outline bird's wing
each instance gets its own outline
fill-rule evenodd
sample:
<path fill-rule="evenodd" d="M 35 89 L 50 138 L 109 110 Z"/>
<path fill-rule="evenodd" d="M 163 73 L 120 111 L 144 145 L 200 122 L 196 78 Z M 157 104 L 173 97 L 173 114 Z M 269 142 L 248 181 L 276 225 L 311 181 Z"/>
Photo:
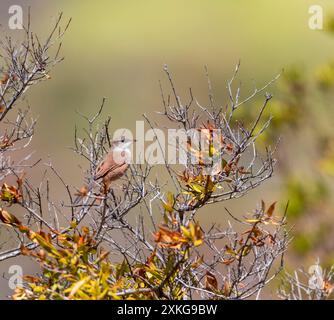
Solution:
<path fill-rule="evenodd" d="M 112 164 L 105 162 L 107 161 L 102 161 L 98 166 L 96 169 L 95 173 L 94 180 L 98 180 L 98 179 L 102 178 L 111 171 L 113 171 L 123 165 L 123 163 L 119 164 L 114 162 Z"/>

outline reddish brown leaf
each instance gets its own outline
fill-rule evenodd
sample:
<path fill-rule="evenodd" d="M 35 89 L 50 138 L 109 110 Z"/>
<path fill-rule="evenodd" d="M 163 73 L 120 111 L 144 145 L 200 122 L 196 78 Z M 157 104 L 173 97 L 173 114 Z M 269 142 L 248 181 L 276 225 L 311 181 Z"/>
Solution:
<path fill-rule="evenodd" d="M 13 215 L 6 211 L 1 208 L 0 209 L 0 220 L 5 224 L 17 227 L 18 226 L 22 225 L 21 224 L 20 220 L 19 220 Z"/>
<path fill-rule="evenodd" d="M 276 202 L 275 202 L 271 204 L 266 213 L 266 214 L 268 217 L 272 217 L 273 213 L 275 209 Z"/>
<path fill-rule="evenodd" d="M 216 278 L 213 274 L 208 271 L 207 270 L 205 277 L 205 288 L 210 291 L 216 291 L 218 288 L 218 282 Z"/>

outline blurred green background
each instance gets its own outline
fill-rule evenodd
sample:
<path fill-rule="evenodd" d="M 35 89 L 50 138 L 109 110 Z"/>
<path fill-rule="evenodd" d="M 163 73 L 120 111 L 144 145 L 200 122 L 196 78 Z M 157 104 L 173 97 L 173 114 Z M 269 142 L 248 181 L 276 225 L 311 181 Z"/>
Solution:
<path fill-rule="evenodd" d="M 281 211 L 290 200 L 289 222 L 294 226 L 294 238 L 287 259 L 289 269 L 311 264 L 319 257 L 326 266 L 334 263 L 334 216 L 332 194 L 334 167 L 333 110 L 334 84 L 334 40 L 333 26 L 334 1 L 316 1 L 316 5 L 322 5 L 324 14 L 324 29 L 315 31 L 308 28 L 309 8 L 315 2 L 306 0 L 251 0 L 210 1 L 188 0 L 181 1 L 169 0 L 53 1 L 49 0 L 20 1 L 14 3 L 23 6 L 26 20 L 27 7 L 31 7 L 32 27 L 39 34 L 46 35 L 51 28 L 58 13 L 62 11 L 66 19 L 72 17 L 73 21 L 64 39 L 62 52 L 66 59 L 52 71 L 50 79 L 33 88 L 26 97 L 26 103 L 32 107 L 33 114 L 39 118 L 37 129 L 32 148 L 36 151 L 36 157 L 52 157 L 54 165 L 59 168 L 68 181 L 79 186 L 83 183 L 77 163 L 78 159 L 67 147 L 73 144 L 74 125 L 82 124 L 75 110 L 89 115 L 95 112 L 103 97 L 108 98 L 104 114 L 112 116 L 112 130 L 122 127 L 134 129 L 136 120 L 141 120 L 143 113 L 151 114 L 162 107 L 158 80 L 167 86 L 162 68 L 167 63 L 176 83 L 180 95 L 187 99 L 187 91 L 190 86 L 198 100 L 204 105 L 209 101 L 204 66 L 208 66 L 216 100 L 221 105 L 227 104 L 226 81 L 230 78 L 239 59 L 241 63 L 242 96 L 247 97 L 254 87 L 254 81 L 259 88 L 284 69 L 283 77 L 269 91 L 274 94 L 270 112 L 274 115 L 273 128 L 264 138 L 262 142 L 272 144 L 280 135 L 282 140 L 278 150 L 279 163 L 274 178 L 244 198 L 227 202 L 226 206 L 234 213 L 243 214 L 254 208 L 261 199 L 267 202 L 279 201 Z M 227 218 L 222 206 L 214 206 L 206 209 L 209 215 L 200 212 L 198 219 L 205 225 L 214 222 L 223 224 Z M 8 9 L 12 2 L 5 0 L 0 3 L 1 34 L 8 32 Z M 259 101 L 255 99 L 246 106 L 245 116 L 250 116 Z M 2 294 L 8 294 L 7 281 L 2 279 L 0 283 Z M 15 263 L 15 259 L 0 265 L 2 273 L 6 273 L 8 265 Z"/>

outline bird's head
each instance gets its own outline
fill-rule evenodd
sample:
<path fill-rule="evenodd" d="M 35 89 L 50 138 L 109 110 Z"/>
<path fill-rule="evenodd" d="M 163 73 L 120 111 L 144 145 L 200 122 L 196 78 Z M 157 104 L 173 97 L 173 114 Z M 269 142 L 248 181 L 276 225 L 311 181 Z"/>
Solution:
<path fill-rule="evenodd" d="M 129 139 L 125 138 L 125 136 L 123 136 L 119 139 L 113 140 L 112 145 L 113 148 L 119 148 L 124 149 L 128 148 L 131 144 L 135 142 L 137 140 Z"/>

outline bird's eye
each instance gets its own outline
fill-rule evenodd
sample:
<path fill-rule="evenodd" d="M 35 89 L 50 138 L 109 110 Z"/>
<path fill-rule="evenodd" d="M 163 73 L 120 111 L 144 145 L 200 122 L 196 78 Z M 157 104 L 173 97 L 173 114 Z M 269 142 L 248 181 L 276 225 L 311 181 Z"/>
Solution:
<path fill-rule="evenodd" d="M 121 138 L 121 142 L 124 143 L 125 141 L 125 136 L 122 136 Z"/>

